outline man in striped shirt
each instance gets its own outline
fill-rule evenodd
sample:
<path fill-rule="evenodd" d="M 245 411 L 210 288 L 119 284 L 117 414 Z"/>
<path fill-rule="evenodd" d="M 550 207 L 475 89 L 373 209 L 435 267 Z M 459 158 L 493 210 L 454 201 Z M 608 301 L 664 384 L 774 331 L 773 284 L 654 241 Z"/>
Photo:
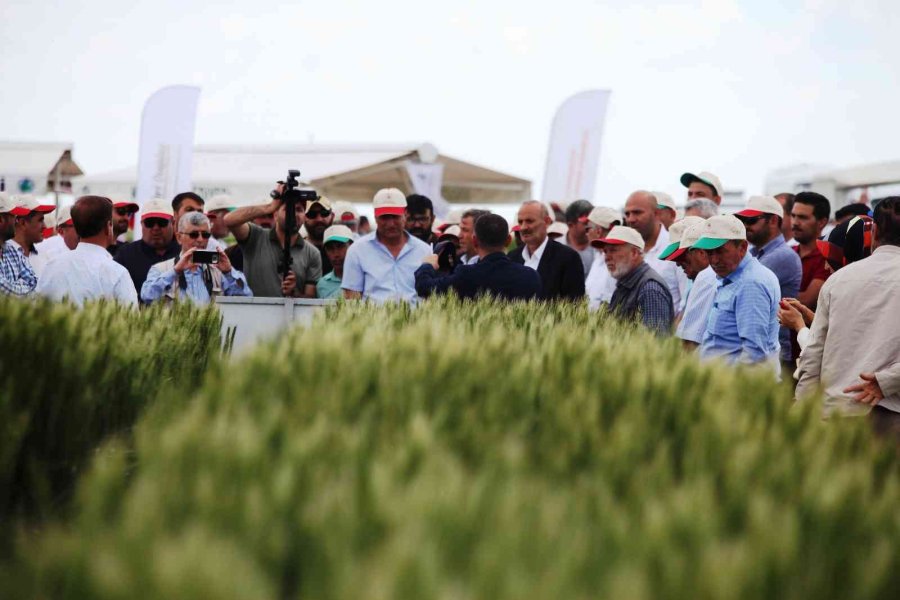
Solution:
<path fill-rule="evenodd" d="M 17 207 L 15 203 L 6 193 L 0 192 L 0 294 L 23 296 L 30 294 L 35 288 L 37 284 L 37 278 L 27 259 L 16 247 L 7 242 L 15 236 L 15 216 L 12 211 Z"/>

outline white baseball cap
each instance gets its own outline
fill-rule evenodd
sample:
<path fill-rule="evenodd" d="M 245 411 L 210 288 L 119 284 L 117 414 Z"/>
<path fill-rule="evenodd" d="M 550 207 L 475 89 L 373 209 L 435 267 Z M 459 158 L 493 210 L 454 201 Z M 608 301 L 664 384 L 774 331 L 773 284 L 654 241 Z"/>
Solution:
<path fill-rule="evenodd" d="M 347 226 L 338 224 L 329 226 L 325 231 L 323 237 L 323 245 L 331 242 L 352 243 L 353 239 L 353 233 Z"/>
<path fill-rule="evenodd" d="M 661 260 L 665 260 L 674 252 L 679 248 L 680 241 L 686 228 L 696 224 L 702 224 L 705 219 L 695 216 L 689 216 L 673 223 L 668 231 L 669 237 L 669 243 L 659 255 L 658 258 Z"/>
<path fill-rule="evenodd" d="M 599 206 L 592 209 L 587 218 L 587 220 L 596 225 L 605 229 L 610 229 L 616 221 L 617 222 L 622 223 L 622 218 L 618 211 L 608 207 Z"/>
<path fill-rule="evenodd" d="M 148 218 L 162 218 L 172 220 L 174 220 L 174 213 L 171 206 L 171 203 L 159 198 L 155 198 L 143 203 L 141 218 L 142 221 Z"/>
<path fill-rule="evenodd" d="M 55 205 L 42 203 L 33 195 L 27 193 L 22 195 L 14 196 L 13 199 L 15 206 L 11 212 L 17 216 L 23 217 L 27 216 L 33 212 L 44 213 L 44 214 L 52 212 L 56 209 Z"/>
<path fill-rule="evenodd" d="M 558 234 L 562 236 L 567 235 L 568 231 L 568 226 L 564 223 L 557 221 L 555 221 L 549 225 L 547 229 L 547 234 Z"/>
<path fill-rule="evenodd" d="M 658 191 L 654 191 L 650 193 L 656 198 L 657 204 L 657 208 L 667 208 L 677 212 L 677 208 L 674 200 L 671 195 L 664 192 Z"/>
<path fill-rule="evenodd" d="M 773 197 L 769 196 L 753 196 L 748 199 L 747 204 L 745 208 L 735 213 L 735 216 L 748 217 L 756 217 L 765 214 L 771 214 L 782 218 L 784 214 L 784 209 L 780 203 Z"/>
<path fill-rule="evenodd" d="M 358 221 L 359 217 L 358 211 L 354 207 L 352 203 L 345 201 L 336 201 L 333 205 L 333 210 L 336 216 L 336 220 L 340 222 L 353 222 Z"/>
<path fill-rule="evenodd" d="M 224 194 L 223 194 L 213 196 L 210 200 L 205 203 L 204 212 L 207 214 L 211 213 L 215 211 L 226 210 L 230 211 L 234 208 L 235 204 L 232 197 Z"/>
<path fill-rule="evenodd" d="M 694 248 L 709 250 L 715 249 L 720 247 L 730 240 L 746 240 L 746 230 L 744 224 L 736 217 L 732 215 L 719 215 L 710 218 L 703 223 L 703 228 L 700 234 L 700 238 L 691 246 Z"/>
<path fill-rule="evenodd" d="M 439 235 L 439 240 L 447 236 L 453 236 L 459 239 L 461 232 L 461 228 L 457 225 L 450 225 L 443 230 Z"/>
<path fill-rule="evenodd" d="M 639 232 L 631 227 L 623 226 L 614 226 L 606 237 L 590 242 L 593 247 L 601 247 L 607 244 L 617 245 L 630 244 L 642 250 L 644 249 L 645 243 Z"/>
<path fill-rule="evenodd" d="M 405 195 L 398 188 L 385 188 L 378 191 L 375 195 L 373 201 L 375 217 L 385 215 L 401 215 L 405 214 L 407 204 Z"/>
<path fill-rule="evenodd" d="M 66 205 L 58 208 L 56 212 L 56 220 L 55 227 L 59 227 L 65 225 L 73 225 L 71 213 L 72 205 Z"/>
<path fill-rule="evenodd" d="M 16 207 L 15 203 L 11 197 L 5 192 L 0 192 L 0 214 L 12 213 Z"/>
<path fill-rule="evenodd" d="M 716 196 L 721 196 L 723 192 L 723 188 L 720 179 L 715 175 L 709 172 L 703 171 L 696 174 L 690 173 L 685 173 L 681 176 L 680 181 L 684 187 L 689 187 L 692 182 L 699 182 L 707 185 L 713 188 Z"/>

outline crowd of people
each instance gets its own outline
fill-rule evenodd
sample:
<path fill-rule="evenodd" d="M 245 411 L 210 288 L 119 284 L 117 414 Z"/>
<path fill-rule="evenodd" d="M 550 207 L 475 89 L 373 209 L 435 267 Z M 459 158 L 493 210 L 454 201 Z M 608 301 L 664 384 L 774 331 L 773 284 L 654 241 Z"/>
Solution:
<path fill-rule="evenodd" d="M 877 428 L 900 436 L 900 321 L 892 318 L 900 306 L 900 196 L 847 205 L 837 210 L 833 226 L 830 200 L 812 191 L 752 197 L 735 214 L 720 214 L 723 185 L 713 173 L 685 173 L 680 180 L 686 191 L 686 204 L 681 212 L 667 193 L 639 190 L 629 194 L 621 211 L 579 200 L 562 207 L 529 200 L 521 205 L 512 228 L 502 216 L 477 208 L 439 221 L 429 198 L 388 187 L 373 196 L 374 231 L 348 202 L 332 202 L 324 196 L 296 205 L 297 229 L 288 231 L 285 204 L 276 193 L 270 202 L 235 209 L 230 198 L 218 195 L 208 201 L 191 192 L 143 203 L 140 218 L 140 240 L 121 242 L 139 206 L 92 195 L 78 198 L 72 207 L 43 206 L 31 195 L 0 197 L 0 292 L 16 296 L 38 295 L 80 303 L 103 297 L 130 304 L 189 301 L 205 305 L 221 295 L 416 302 L 432 295 L 452 292 L 465 299 L 488 295 L 498 300 L 587 301 L 591 309 L 605 309 L 624 319 L 635 320 L 660 336 L 674 336 L 701 359 L 758 365 L 780 378 L 795 379 L 798 400 L 825 389 L 827 411 L 870 412 Z M 289 268 L 283 264 L 286 244 L 291 257 Z M 52 214 L 54 227 L 46 228 L 45 217 Z"/>

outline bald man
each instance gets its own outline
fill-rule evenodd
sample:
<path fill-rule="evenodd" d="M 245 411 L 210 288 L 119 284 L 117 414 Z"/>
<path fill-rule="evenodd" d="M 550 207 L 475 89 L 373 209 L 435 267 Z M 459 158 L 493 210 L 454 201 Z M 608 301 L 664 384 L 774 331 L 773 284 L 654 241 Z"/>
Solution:
<path fill-rule="evenodd" d="M 556 299 L 581 300 L 585 295 L 585 279 L 584 268 L 580 255 L 574 250 L 549 238 L 547 234 L 548 227 L 552 221 L 546 206 L 538 201 L 529 201 L 522 204 L 518 213 L 518 224 L 523 245 L 508 254 L 511 260 L 536 270 L 541 277 L 544 293 L 543 298 L 552 300 Z"/>
<path fill-rule="evenodd" d="M 624 211 L 626 225 L 638 231 L 645 242 L 645 260 L 666 282 L 671 295 L 676 314 L 680 314 L 683 307 L 682 302 L 686 295 L 688 280 L 683 271 L 672 262 L 659 260 L 659 254 L 669 245 L 669 238 L 668 231 L 659 219 L 656 197 L 649 191 L 639 190 L 632 193 L 627 199 Z"/>

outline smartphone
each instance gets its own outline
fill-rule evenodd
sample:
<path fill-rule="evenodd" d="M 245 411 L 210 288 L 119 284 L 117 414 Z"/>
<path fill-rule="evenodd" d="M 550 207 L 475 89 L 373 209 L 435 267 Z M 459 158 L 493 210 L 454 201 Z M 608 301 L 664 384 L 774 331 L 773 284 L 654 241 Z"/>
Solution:
<path fill-rule="evenodd" d="M 195 250 L 192 256 L 192 262 L 196 264 L 217 264 L 219 259 L 218 253 L 216 251 L 202 250 Z"/>

